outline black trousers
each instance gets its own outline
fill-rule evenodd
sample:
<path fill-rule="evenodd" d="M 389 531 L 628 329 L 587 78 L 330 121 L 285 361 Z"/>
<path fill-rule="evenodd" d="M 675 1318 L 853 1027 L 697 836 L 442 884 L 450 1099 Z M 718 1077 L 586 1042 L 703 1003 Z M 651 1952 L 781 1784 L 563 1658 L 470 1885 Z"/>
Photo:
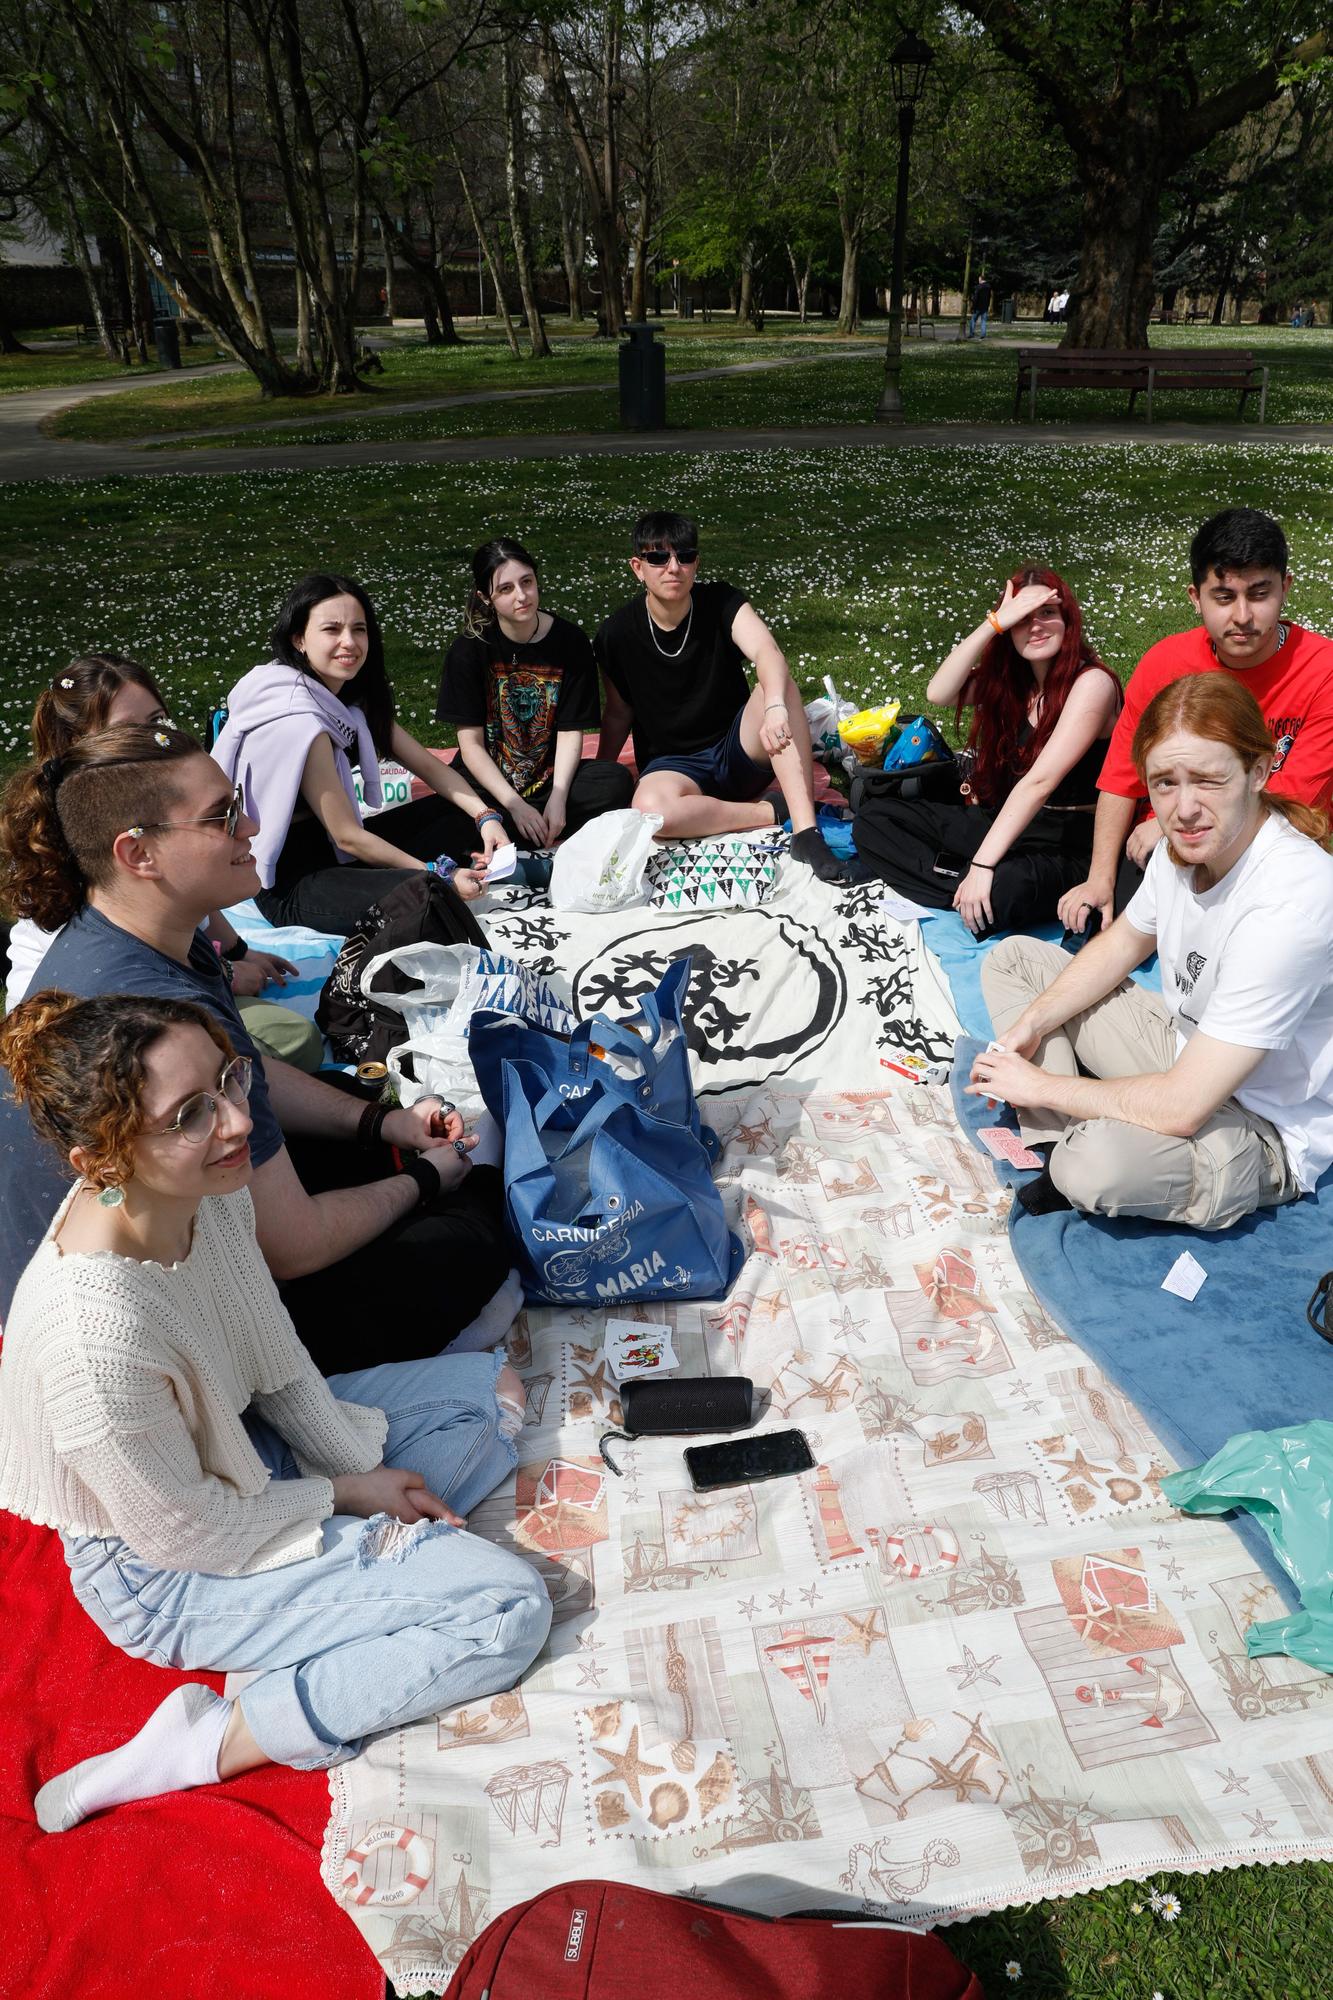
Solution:
<path fill-rule="evenodd" d="M 476 1316 L 506 1278 L 513 1261 L 504 1221 L 503 1177 L 498 1167 L 472 1167 L 457 1190 L 403 1217 L 379 1237 L 323 1269 L 279 1286 L 281 1296 L 302 1340 L 324 1375 L 437 1354 Z M 396 1171 L 390 1147 L 363 1148 L 342 1141 L 294 1136 L 287 1140 L 289 1155 L 308 1194 L 363 1185 Z M 336 1087 L 355 1089 L 348 1078 L 325 1076 Z"/>
<path fill-rule="evenodd" d="M 942 852 L 972 860 L 998 815 L 994 809 L 953 800 L 913 800 L 880 795 L 864 803 L 854 821 L 857 852 L 864 864 L 905 897 L 931 908 L 950 909 L 960 878 L 935 873 L 934 861 Z M 1056 918 L 1059 897 L 1085 877 L 1090 859 L 1094 815 L 1090 812 L 1066 812 L 1043 808 L 996 867 L 992 877 L 992 923 L 981 936 L 1000 930 L 1023 929 Z"/>
<path fill-rule="evenodd" d="M 576 768 L 568 796 L 564 837 L 576 832 L 588 822 L 606 812 L 624 809 L 630 805 L 635 787 L 633 772 L 617 762 L 603 759 L 584 759 Z M 509 814 L 490 796 L 485 787 L 473 781 L 479 796 L 502 814 L 507 836 L 521 847 L 526 845 Z M 529 796 L 528 802 L 543 813 L 551 795 L 552 783 L 548 782 Z"/>
<path fill-rule="evenodd" d="M 283 846 L 272 887 L 259 892 L 255 901 L 266 921 L 277 926 L 294 924 L 345 937 L 369 905 L 379 901 L 405 878 L 407 870 L 338 863 L 332 841 L 314 817 L 294 823 Z M 466 865 L 481 847 L 476 828 L 469 814 L 433 793 L 426 797 L 375 815 L 368 824 L 377 836 L 426 862 L 444 854 Z"/>

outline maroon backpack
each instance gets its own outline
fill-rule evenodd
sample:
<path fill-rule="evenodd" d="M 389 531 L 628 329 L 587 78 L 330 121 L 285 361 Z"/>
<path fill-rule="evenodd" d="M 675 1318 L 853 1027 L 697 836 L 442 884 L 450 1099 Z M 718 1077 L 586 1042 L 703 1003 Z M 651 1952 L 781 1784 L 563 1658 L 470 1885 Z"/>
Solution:
<path fill-rule="evenodd" d="M 979 1982 L 936 1937 L 833 1916 L 766 1919 L 703 1902 L 593 1879 L 559 1886 L 508 1910 L 491 1923 L 465 1954 L 448 1988 L 448 2000 L 647 2000 L 679 2000 L 684 1993 L 709 2000 L 925 2000 L 985 2000 Z"/>

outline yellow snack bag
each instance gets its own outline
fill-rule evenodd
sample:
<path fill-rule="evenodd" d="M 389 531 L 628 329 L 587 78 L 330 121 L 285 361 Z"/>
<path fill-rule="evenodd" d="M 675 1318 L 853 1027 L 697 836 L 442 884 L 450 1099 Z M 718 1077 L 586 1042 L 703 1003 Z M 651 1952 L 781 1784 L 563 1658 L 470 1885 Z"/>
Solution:
<path fill-rule="evenodd" d="M 838 734 L 843 743 L 852 750 L 861 764 L 876 766 L 881 762 L 886 741 L 894 727 L 901 705 L 898 700 L 859 710 L 838 722 Z"/>

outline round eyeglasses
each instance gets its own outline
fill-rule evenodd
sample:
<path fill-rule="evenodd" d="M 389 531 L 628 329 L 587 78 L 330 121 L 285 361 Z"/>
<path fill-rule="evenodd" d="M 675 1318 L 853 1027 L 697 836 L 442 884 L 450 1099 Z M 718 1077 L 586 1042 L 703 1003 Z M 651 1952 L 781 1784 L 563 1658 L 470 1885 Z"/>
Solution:
<path fill-rule="evenodd" d="M 170 1124 L 158 1131 L 146 1133 L 142 1136 L 165 1137 L 178 1134 L 190 1144 L 204 1144 L 214 1135 L 222 1107 L 222 1099 L 236 1109 L 247 1109 L 253 1066 L 251 1058 L 238 1055 L 222 1069 L 215 1091 L 201 1091 L 188 1098 L 180 1107 Z"/>

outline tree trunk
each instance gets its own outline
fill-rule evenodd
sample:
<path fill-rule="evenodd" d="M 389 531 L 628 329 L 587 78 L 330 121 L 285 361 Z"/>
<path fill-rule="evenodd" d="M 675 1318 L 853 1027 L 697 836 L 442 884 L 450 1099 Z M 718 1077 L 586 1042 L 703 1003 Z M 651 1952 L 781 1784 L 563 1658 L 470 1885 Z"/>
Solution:
<path fill-rule="evenodd" d="M 540 46 L 542 73 L 558 110 L 563 117 L 591 210 L 593 235 L 596 242 L 602 303 L 600 317 L 605 333 L 617 336 L 624 325 L 623 266 L 619 231 L 618 150 L 616 131 L 619 119 L 619 0 L 610 0 L 603 62 L 603 113 L 609 128 L 604 135 L 600 165 L 552 31 L 543 29 Z"/>
<path fill-rule="evenodd" d="M 62 168 L 59 172 L 61 204 L 65 217 L 67 238 L 73 258 L 83 280 L 89 303 L 91 318 L 104 351 L 110 360 L 119 360 L 120 356 L 109 326 L 105 305 L 86 237 L 79 218 L 70 181 Z"/>
<path fill-rule="evenodd" d="M 583 206 L 581 189 L 576 188 L 572 197 L 563 172 L 556 178 L 562 260 L 567 290 L 569 318 L 574 322 L 580 322 L 584 313 L 582 282 L 583 256 Z"/>
<path fill-rule="evenodd" d="M 859 268 L 861 244 L 861 217 L 850 220 L 844 215 L 840 215 L 843 245 L 843 256 L 839 313 L 836 330 L 843 335 L 855 333 L 860 323 L 860 289 Z"/>
<path fill-rule="evenodd" d="M 646 185 L 642 188 L 634 241 L 634 260 L 631 284 L 630 319 L 642 323 L 647 317 L 647 284 L 648 238 L 650 227 L 650 199 Z"/>
<path fill-rule="evenodd" d="M 753 268 L 748 255 L 743 255 L 739 289 L 736 294 L 735 317 L 738 324 L 748 323 L 751 315 L 753 291 Z"/>
<path fill-rule="evenodd" d="M 296 264 L 294 271 L 297 317 L 296 366 L 301 373 L 313 377 L 316 372 L 313 349 L 311 304 L 309 287 L 302 268 Z"/>
<path fill-rule="evenodd" d="M 1132 162 L 1117 161 L 1100 173 L 1086 162 L 1082 237 L 1076 282 L 1071 291 L 1067 330 L 1061 345 L 1068 348 L 1142 349 L 1148 345 L 1148 331 L 1155 291 L 1152 257 L 1163 183 L 1150 161 L 1143 161 L 1135 173 Z"/>
<path fill-rule="evenodd" d="M 393 237 L 391 232 L 386 232 L 383 237 L 384 255 L 384 316 L 387 323 L 392 327 L 396 317 L 395 286 L 395 261 Z"/>
<path fill-rule="evenodd" d="M 514 358 L 519 359 L 520 352 L 514 325 L 504 297 L 498 260 L 477 208 L 469 182 L 456 147 L 451 140 L 451 149 L 455 168 L 473 226 L 495 289 L 497 314 L 501 318 L 509 348 Z"/>
<path fill-rule="evenodd" d="M 532 358 L 549 358 L 551 351 L 535 288 L 526 175 L 526 152 L 518 53 L 512 36 L 505 44 L 503 59 L 503 80 L 506 139 L 505 171 L 508 212 L 520 295 L 528 326 Z"/>
<path fill-rule="evenodd" d="M 1213 307 L 1211 323 L 1215 326 L 1223 325 L 1226 300 L 1232 283 L 1236 259 L 1234 245 L 1228 251 Z"/>

